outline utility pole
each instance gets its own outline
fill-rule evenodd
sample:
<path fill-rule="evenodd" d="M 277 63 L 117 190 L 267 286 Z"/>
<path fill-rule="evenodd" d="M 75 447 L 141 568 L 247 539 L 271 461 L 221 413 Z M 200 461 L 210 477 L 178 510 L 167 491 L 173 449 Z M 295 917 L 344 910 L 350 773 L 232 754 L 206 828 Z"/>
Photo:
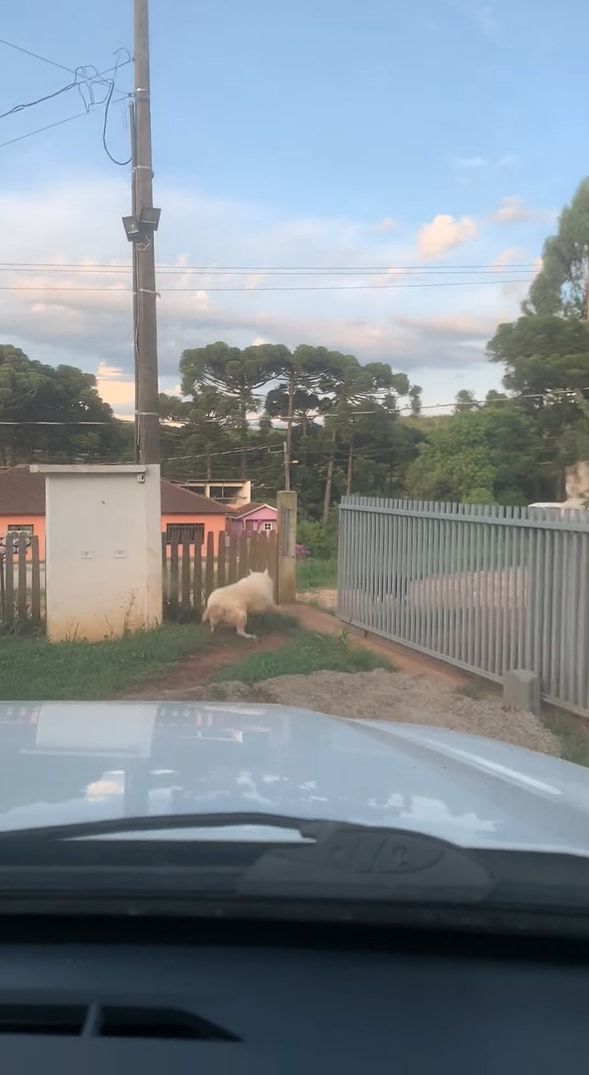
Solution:
<path fill-rule="evenodd" d="M 136 245 L 134 241 L 131 248 L 132 252 L 132 293 L 133 340 L 134 388 L 134 417 L 135 429 L 134 433 L 135 461 L 139 463 L 139 441 L 138 418 L 139 409 L 138 388 L 138 343 L 137 339 L 138 327 L 138 262 Z M 132 219 L 137 219 L 138 212 L 136 190 L 136 141 L 135 118 L 135 104 L 132 99 L 129 103 L 129 128 L 131 136 L 132 188 Z"/>
<path fill-rule="evenodd" d="M 290 491 L 291 487 L 290 482 L 290 455 L 288 442 L 286 438 L 283 444 L 283 451 L 285 491 Z"/>
<path fill-rule="evenodd" d="M 145 230 L 141 240 L 133 243 L 136 291 L 134 298 L 134 341 L 136 368 L 136 438 L 138 461 L 147 464 L 160 464 L 160 452 L 155 263 L 155 223 Z M 148 0 L 134 0 L 134 60 L 135 82 L 133 136 L 133 216 L 141 222 L 149 221 L 153 207 L 149 46 Z"/>

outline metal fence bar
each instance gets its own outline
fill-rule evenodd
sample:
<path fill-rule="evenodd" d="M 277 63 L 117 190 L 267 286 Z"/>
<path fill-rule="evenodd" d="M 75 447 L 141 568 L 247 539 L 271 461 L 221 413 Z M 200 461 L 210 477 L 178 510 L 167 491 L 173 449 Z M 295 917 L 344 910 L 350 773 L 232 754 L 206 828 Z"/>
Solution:
<path fill-rule="evenodd" d="M 548 510 L 480 505 L 467 505 L 345 496 L 340 505 L 340 552 L 338 572 L 338 608 L 341 619 L 499 681 L 507 671 L 521 666 L 539 672 L 544 696 L 589 716 L 589 673 L 585 650 L 589 644 L 589 513 L 571 512 L 556 518 Z"/>

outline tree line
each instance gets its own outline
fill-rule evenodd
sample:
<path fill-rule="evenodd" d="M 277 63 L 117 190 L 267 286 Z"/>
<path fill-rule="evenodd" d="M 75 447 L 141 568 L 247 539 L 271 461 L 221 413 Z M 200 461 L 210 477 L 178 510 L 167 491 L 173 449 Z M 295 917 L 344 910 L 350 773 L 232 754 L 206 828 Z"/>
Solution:
<path fill-rule="evenodd" d="M 301 345 L 292 350 L 283 345 L 263 344 L 242 349 L 219 342 L 184 351 L 180 363 L 182 397 L 161 396 L 162 416 L 182 423 L 175 433 L 164 431 L 166 472 L 174 476 L 253 478 L 256 495 L 269 498 L 287 483 L 297 490 L 307 513 L 327 520 L 334 499 L 358 486 L 376 493 L 379 488 L 392 494 L 402 486 L 404 467 L 414 455 L 420 436 L 416 430 L 399 422 L 399 401 L 404 399 L 415 414 L 419 413 L 421 389 L 385 362 L 362 365 L 354 356 L 318 346 Z"/>
<path fill-rule="evenodd" d="M 428 417 L 421 414 L 421 388 L 386 362 L 360 363 L 355 356 L 317 346 L 256 345 L 242 349 L 220 342 L 184 351 L 180 360 L 181 395 L 161 394 L 162 438 L 162 473 L 174 480 L 251 477 L 257 499 L 271 500 L 287 481 L 297 492 L 306 517 L 326 521 L 343 493 L 512 504 L 563 498 L 565 466 L 589 456 L 589 180 L 584 180 L 559 218 L 557 232 L 544 243 L 543 264 L 515 321 L 499 325 L 486 350 L 490 361 L 503 367 L 503 392 L 493 391 L 480 403 L 466 388 L 457 395 L 453 414 Z M 133 460 L 134 444 L 132 424 L 116 420 L 109 405 L 101 399 L 93 376 L 69 365 L 52 367 L 31 359 L 16 347 L 0 346 L 0 434 L 0 466 L 43 459 L 57 462 Z"/>

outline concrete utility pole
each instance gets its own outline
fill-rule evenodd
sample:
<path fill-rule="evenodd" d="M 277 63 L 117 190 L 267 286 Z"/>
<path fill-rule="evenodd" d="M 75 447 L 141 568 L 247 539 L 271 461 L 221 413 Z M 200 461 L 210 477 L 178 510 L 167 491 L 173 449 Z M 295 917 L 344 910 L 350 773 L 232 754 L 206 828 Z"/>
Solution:
<path fill-rule="evenodd" d="M 288 442 L 285 438 L 283 445 L 284 477 L 285 483 L 285 490 L 290 492 L 290 455 Z"/>
<path fill-rule="evenodd" d="M 147 464 L 160 464 L 159 406 L 155 266 L 155 228 L 146 231 L 143 241 L 134 243 L 135 276 L 136 282 L 134 340 L 136 367 L 136 438 L 138 446 L 138 461 Z M 134 56 L 135 86 L 133 166 L 133 192 L 134 214 L 141 222 L 149 217 L 153 206 L 149 47 L 148 0 L 134 0 Z"/>

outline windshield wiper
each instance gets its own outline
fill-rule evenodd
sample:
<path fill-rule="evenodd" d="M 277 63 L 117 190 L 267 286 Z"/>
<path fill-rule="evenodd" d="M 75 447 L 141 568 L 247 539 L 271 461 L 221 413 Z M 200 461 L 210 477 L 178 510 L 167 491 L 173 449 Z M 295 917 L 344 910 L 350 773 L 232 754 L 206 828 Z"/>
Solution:
<path fill-rule="evenodd" d="M 261 812 L 238 811 L 130 817 L 55 825 L 0 833 L 0 865 L 3 851 L 18 850 L 34 866 L 35 851 L 46 852 L 48 848 L 68 846 L 73 850 L 80 839 L 85 847 L 85 838 L 127 833 L 131 841 L 135 833 L 254 826 L 296 831 L 305 839 L 295 843 L 251 841 L 261 850 L 247 866 L 237 872 L 232 885 L 233 895 L 237 897 L 386 899 L 480 903 L 494 888 L 494 876 L 474 853 L 440 838 L 409 830 Z M 195 848 L 195 895 L 198 895 L 198 867 L 205 867 L 214 846 L 229 845 L 220 832 L 219 841 L 189 841 L 187 846 Z M 145 887 L 150 887 L 148 869 L 144 877 Z M 109 870 L 108 856 L 105 852 L 104 870 Z"/>
<path fill-rule="evenodd" d="M 311 839 L 323 825 L 333 826 L 334 822 L 324 822 L 296 816 L 269 812 L 248 811 L 216 812 L 146 815 L 64 823 L 4 831 L 0 831 L 0 847 L 14 843 L 46 843 L 106 835 L 145 832 L 169 831 L 187 829 L 208 829 L 217 827 L 258 826 L 297 831 L 304 836 L 308 834 Z"/>

